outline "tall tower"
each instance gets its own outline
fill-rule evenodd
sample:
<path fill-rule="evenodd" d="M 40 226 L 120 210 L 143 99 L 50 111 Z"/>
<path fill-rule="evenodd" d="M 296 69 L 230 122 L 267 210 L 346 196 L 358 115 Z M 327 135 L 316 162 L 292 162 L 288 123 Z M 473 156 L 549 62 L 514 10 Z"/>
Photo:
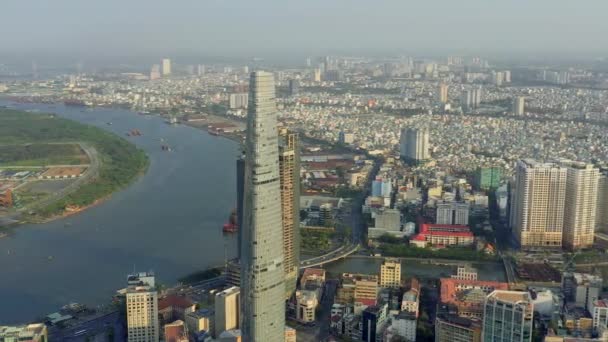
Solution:
<path fill-rule="evenodd" d="M 519 116 L 520 116 L 524 115 L 525 111 L 525 98 L 521 96 L 520 96 L 513 98 L 513 111 L 514 115 Z"/>
<path fill-rule="evenodd" d="M 430 146 L 429 141 L 429 133 L 428 129 L 406 128 L 401 130 L 400 143 L 400 155 L 406 162 L 417 163 L 430 159 L 430 155 L 429 150 Z"/>
<path fill-rule="evenodd" d="M 128 342 L 140 342 L 159 341 L 158 301 L 154 274 L 150 273 L 140 273 L 128 276 L 128 285 L 126 295 Z"/>
<path fill-rule="evenodd" d="M 580 163 L 569 163 L 567 171 L 566 194 L 564 216 L 563 241 L 563 246 L 571 250 L 590 247 L 593 245 L 596 220 L 597 203 L 598 197 L 598 189 L 599 169 L 590 164 Z"/>
<path fill-rule="evenodd" d="M 598 184 L 598 194 L 596 210 L 596 230 L 604 232 L 608 229 L 608 169 L 602 169 L 599 177 Z"/>
<path fill-rule="evenodd" d="M 171 60 L 167 58 L 163 58 L 165 59 L 162 59 L 162 76 L 169 76 L 171 73 Z"/>
<path fill-rule="evenodd" d="M 280 170 L 281 202 L 283 226 L 283 235 L 285 279 L 286 299 L 292 296 L 295 291 L 298 276 L 300 233 L 299 228 L 299 197 L 300 177 L 298 136 L 284 128 L 279 131 L 279 162 Z"/>
<path fill-rule="evenodd" d="M 283 242 L 278 139 L 277 140 L 277 116 L 275 98 L 274 79 L 272 73 L 258 71 L 251 74 L 245 150 L 245 163 L 242 230 L 241 243 L 241 280 L 242 286 L 241 311 L 242 315 L 241 328 L 244 340 L 250 342 L 284 342 L 285 312 L 284 256 Z"/>
<path fill-rule="evenodd" d="M 443 83 L 441 83 L 438 88 L 438 96 L 437 98 L 439 102 L 443 103 L 447 103 L 448 101 L 448 85 Z"/>
<path fill-rule="evenodd" d="M 558 248 L 562 246 L 562 237 L 564 218 L 564 207 L 566 192 L 566 184 L 567 172 L 565 167 L 551 163 L 538 163 L 533 160 L 526 159 L 518 161 L 516 169 L 515 190 L 513 194 L 511 212 L 511 226 L 516 239 L 523 248 L 551 247 Z"/>

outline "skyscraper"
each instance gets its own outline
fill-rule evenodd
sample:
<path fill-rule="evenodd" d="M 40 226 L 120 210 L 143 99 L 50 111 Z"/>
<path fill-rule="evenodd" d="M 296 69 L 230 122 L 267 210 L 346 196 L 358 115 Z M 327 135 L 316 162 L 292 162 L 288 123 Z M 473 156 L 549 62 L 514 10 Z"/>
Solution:
<path fill-rule="evenodd" d="M 259 71 L 251 74 L 245 150 L 245 165 L 241 249 L 241 328 L 244 341 L 280 342 L 284 341 L 285 309 L 284 254 L 283 243 L 278 138 L 277 140 L 277 116 L 275 98 L 274 78 L 272 74 Z"/>
<path fill-rule="evenodd" d="M 171 60 L 167 58 L 163 58 L 165 59 L 162 59 L 162 75 L 165 76 L 169 76 L 171 73 Z"/>
<path fill-rule="evenodd" d="M 137 273 L 139 274 L 129 275 L 127 280 L 128 284 L 126 295 L 127 326 L 128 332 L 128 342 L 142 342 L 159 341 L 158 299 L 155 287 L 155 278 L 153 273 Z"/>
<path fill-rule="evenodd" d="M 598 194 L 596 214 L 596 230 L 600 231 L 604 231 L 608 230 L 608 170 L 602 169 L 598 182 Z"/>
<path fill-rule="evenodd" d="M 289 95 L 291 96 L 295 96 L 299 94 L 299 92 L 300 84 L 298 79 L 291 79 L 288 84 L 289 86 Z"/>
<path fill-rule="evenodd" d="M 298 275 L 300 234 L 299 227 L 299 215 L 300 210 L 299 201 L 300 177 L 299 154 L 298 135 L 289 131 L 284 128 L 279 131 L 279 156 L 281 199 L 281 207 L 282 211 L 284 258 L 285 278 L 286 298 L 289 298 L 295 292 Z"/>
<path fill-rule="evenodd" d="M 525 98 L 521 96 L 520 96 L 513 98 L 513 111 L 514 115 L 519 116 L 520 116 L 524 115 L 525 111 Z"/>
<path fill-rule="evenodd" d="M 448 85 L 443 83 L 440 83 L 438 89 L 438 96 L 437 98 L 439 102 L 443 103 L 447 103 L 448 101 Z"/>
<path fill-rule="evenodd" d="M 429 151 L 430 147 L 429 140 L 429 133 L 428 129 L 410 128 L 405 128 L 401 130 L 400 143 L 400 155 L 407 163 L 418 163 L 430 159 L 430 155 Z"/>
<path fill-rule="evenodd" d="M 515 188 L 512 194 L 511 205 L 511 216 L 510 223 L 516 239 L 522 248 L 551 247 L 561 247 L 564 218 L 564 208 L 566 192 L 566 185 L 567 171 L 565 167 L 551 163 L 541 163 L 527 159 L 518 161 L 516 169 Z"/>
<path fill-rule="evenodd" d="M 497 290 L 488 295 L 485 301 L 484 308 L 482 337 L 482 341 L 487 342 L 523 342 L 532 340 L 533 310 L 533 304 L 529 293 L 525 292 Z"/>
<path fill-rule="evenodd" d="M 597 206 L 599 170 L 590 164 L 580 163 L 568 163 L 566 187 L 566 191 L 564 215 L 563 240 L 563 246 L 571 250 L 590 247 L 593 245 Z"/>

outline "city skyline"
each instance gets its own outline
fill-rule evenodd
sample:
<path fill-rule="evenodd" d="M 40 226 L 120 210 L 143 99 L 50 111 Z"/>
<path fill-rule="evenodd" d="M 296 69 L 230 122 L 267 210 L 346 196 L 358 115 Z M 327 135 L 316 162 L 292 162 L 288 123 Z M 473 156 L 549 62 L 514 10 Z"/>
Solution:
<path fill-rule="evenodd" d="M 11 0 L 2 5 L 6 17 L 0 25 L 0 32 L 11 32 L 22 25 L 22 13 L 29 13 L 28 27 L 17 35 L 2 36 L 3 54 L 27 55 L 31 58 L 64 52 L 64 56 L 97 57 L 102 52 L 107 56 L 157 56 L 170 54 L 220 56 L 304 56 L 312 54 L 344 53 L 383 54 L 424 51 L 428 53 L 476 53 L 545 55 L 554 54 L 580 56 L 583 51 L 587 54 L 605 55 L 608 50 L 595 42 L 601 41 L 608 27 L 602 16 L 608 9 L 608 3 L 600 0 L 587 1 L 584 7 L 569 1 L 515 1 L 493 2 L 474 0 L 464 3 L 440 0 L 429 3 L 382 0 L 370 6 L 361 1 L 353 2 L 342 0 L 326 2 L 318 0 L 294 3 L 277 3 L 267 0 L 252 2 L 239 1 L 223 2 L 218 1 L 200 2 L 184 0 L 177 4 L 137 0 L 126 3 L 115 0 L 87 4 L 72 0 L 49 3 L 40 0 L 26 3 Z M 549 32 L 542 27 L 552 27 Z M 244 40 L 245 33 L 251 39 Z"/>

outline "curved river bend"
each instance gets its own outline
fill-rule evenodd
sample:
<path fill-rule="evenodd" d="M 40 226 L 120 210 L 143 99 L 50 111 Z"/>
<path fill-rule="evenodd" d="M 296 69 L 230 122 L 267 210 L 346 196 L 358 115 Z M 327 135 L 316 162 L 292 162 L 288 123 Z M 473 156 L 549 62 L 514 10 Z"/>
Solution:
<path fill-rule="evenodd" d="M 19 226 L 9 237 L 0 239 L 0 322 L 6 324 L 29 321 L 39 316 L 55 311 L 71 301 L 95 305 L 108 302 L 110 297 L 116 290 L 125 286 L 127 274 L 134 270 L 155 270 L 159 283 L 172 284 L 180 277 L 197 270 L 222 263 L 226 254 L 232 256 L 236 248 L 235 237 L 222 238 L 221 228 L 236 200 L 235 185 L 235 164 L 238 148 L 236 143 L 187 126 L 170 126 L 158 117 L 140 116 L 128 111 L 113 109 L 84 110 L 77 107 L 20 104 L 11 104 L 0 100 L 0 104 L 26 110 L 30 109 L 56 113 L 60 116 L 106 129 L 123 136 L 129 129 L 139 129 L 143 136 L 128 138 L 149 155 L 150 165 L 148 172 L 129 187 L 116 193 L 108 200 L 77 215 L 44 224 Z M 175 150 L 167 153 L 161 150 L 161 138 Z"/>

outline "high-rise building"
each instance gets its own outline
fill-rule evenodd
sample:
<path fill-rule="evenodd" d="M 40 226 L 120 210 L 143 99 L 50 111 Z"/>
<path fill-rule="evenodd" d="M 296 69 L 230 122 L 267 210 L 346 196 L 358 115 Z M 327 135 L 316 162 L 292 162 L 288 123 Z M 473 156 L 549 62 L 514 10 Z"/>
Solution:
<path fill-rule="evenodd" d="M 295 96 L 299 94 L 300 84 L 298 79 L 291 79 L 288 84 L 289 86 L 289 95 L 291 96 Z"/>
<path fill-rule="evenodd" d="M 475 174 L 475 187 L 479 190 L 485 190 L 483 191 L 493 190 L 497 189 L 500 185 L 502 177 L 502 168 L 498 167 L 478 167 Z"/>
<path fill-rule="evenodd" d="M 521 116 L 524 115 L 525 111 L 525 97 L 519 96 L 518 96 L 513 99 L 512 110 L 513 110 L 513 114 L 517 116 Z"/>
<path fill-rule="evenodd" d="M 385 259 L 380 268 L 380 288 L 393 288 L 398 289 L 401 285 L 401 262 L 397 259 Z"/>
<path fill-rule="evenodd" d="M 232 287 L 216 294 L 215 299 L 215 313 L 214 336 L 219 336 L 223 331 L 239 328 L 239 323 L 240 315 L 239 317 L 240 303 L 240 291 L 238 287 Z"/>
<path fill-rule="evenodd" d="M 242 317 L 241 324 L 243 339 L 247 341 L 259 341 L 278 342 L 284 340 L 285 313 L 285 282 L 280 183 L 279 156 L 274 78 L 272 73 L 259 71 L 251 74 L 250 81 L 250 90 L 245 147 L 245 163 L 242 230 L 240 250 L 241 264 L 241 313 Z"/>
<path fill-rule="evenodd" d="M 590 164 L 572 162 L 567 164 L 567 173 L 563 235 L 563 246 L 571 250 L 590 247 L 593 245 L 596 220 L 596 216 L 598 193 L 598 189 L 599 169 Z"/>
<path fill-rule="evenodd" d="M 469 203 L 461 202 L 447 202 L 443 202 L 437 203 L 436 224 L 441 225 L 462 225 L 466 226 L 469 223 L 470 205 Z"/>
<path fill-rule="evenodd" d="M 461 100 L 460 101 L 464 111 L 470 111 L 479 107 L 481 102 L 482 92 L 482 87 L 477 88 L 469 89 L 463 92 L 461 96 Z"/>
<path fill-rule="evenodd" d="M 443 83 L 440 83 L 438 89 L 437 100 L 442 103 L 447 103 L 448 101 L 448 85 Z"/>
<path fill-rule="evenodd" d="M 598 181 L 598 194 L 596 210 L 596 230 L 605 232 L 608 231 L 608 169 L 602 169 Z"/>
<path fill-rule="evenodd" d="M 321 82 L 321 69 L 317 68 L 318 69 L 314 69 L 313 77 L 313 81 L 316 82 Z"/>
<path fill-rule="evenodd" d="M 229 105 L 230 109 L 246 109 L 248 105 L 248 96 L 250 96 L 246 93 L 234 93 L 229 95 Z"/>
<path fill-rule="evenodd" d="M 522 248 L 555 247 L 561 247 L 564 218 L 564 208 L 566 193 L 566 185 L 567 171 L 565 167 L 552 163 L 539 163 L 533 160 L 525 159 L 517 162 L 515 173 L 515 187 L 512 192 L 510 224 L 516 239 Z"/>
<path fill-rule="evenodd" d="M 525 292 L 497 290 L 487 296 L 484 307 L 482 338 L 483 342 L 523 342 L 532 340 L 533 316 L 533 304 L 529 293 Z"/>
<path fill-rule="evenodd" d="M 153 273 L 146 273 L 144 272 L 128 276 L 127 280 L 128 284 L 126 291 L 126 303 L 128 342 L 140 342 L 159 341 L 159 328 L 158 301 L 157 292 L 155 286 L 155 278 Z"/>
<path fill-rule="evenodd" d="M 281 201 L 281 208 L 282 212 L 284 260 L 286 297 L 287 298 L 291 297 L 295 291 L 298 275 L 300 235 L 299 227 L 300 203 L 299 195 L 300 183 L 300 172 L 298 135 L 285 129 L 281 129 L 279 135 L 279 158 Z"/>
<path fill-rule="evenodd" d="M 151 68 L 150 74 L 149 78 L 151 79 L 149 80 L 155 80 L 161 78 L 161 69 L 159 64 L 154 64 Z"/>
<path fill-rule="evenodd" d="M 163 58 L 162 61 L 161 66 L 162 64 L 162 76 L 167 76 L 171 75 L 171 60 L 167 58 Z"/>
<path fill-rule="evenodd" d="M 198 64 L 197 67 L 197 75 L 200 76 L 204 75 L 206 71 L 206 69 L 205 65 L 201 64 Z"/>
<path fill-rule="evenodd" d="M 428 129 L 410 128 L 405 128 L 401 130 L 400 143 L 400 155 L 407 163 L 418 163 L 430 159 L 430 154 L 429 133 Z"/>

